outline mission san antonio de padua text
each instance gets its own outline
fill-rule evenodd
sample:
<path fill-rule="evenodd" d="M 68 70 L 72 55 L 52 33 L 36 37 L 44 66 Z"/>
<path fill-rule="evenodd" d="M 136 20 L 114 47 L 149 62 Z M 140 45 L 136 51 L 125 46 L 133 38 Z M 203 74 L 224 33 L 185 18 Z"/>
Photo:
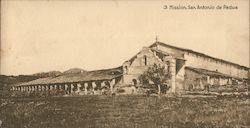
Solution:
<path fill-rule="evenodd" d="M 238 6 L 232 5 L 179 5 L 181 4 L 177 5 L 170 5 L 172 4 L 168 5 L 167 4 L 163 6 L 163 9 L 174 10 L 237 10 L 238 8 Z"/>

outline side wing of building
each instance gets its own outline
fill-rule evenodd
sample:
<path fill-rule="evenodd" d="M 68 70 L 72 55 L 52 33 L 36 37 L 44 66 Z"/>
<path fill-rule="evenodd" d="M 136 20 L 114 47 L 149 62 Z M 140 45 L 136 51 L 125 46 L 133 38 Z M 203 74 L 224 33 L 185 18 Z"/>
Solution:
<path fill-rule="evenodd" d="M 232 83 L 232 80 L 242 81 L 247 80 L 249 81 L 250 72 L 249 68 L 244 66 L 220 59 L 212 57 L 202 53 L 197 52 L 187 49 L 177 47 L 165 44 L 160 42 L 157 42 L 148 47 L 159 50 L 169 53 L 174 55 L 173 56 L 181 57 L 185 59 L 185 61 L 177 60 L 176 61 L 176 86 L 177 90 L 181 90 L 185 88 L 185 79 L 193 77 L 202 76 L 201 80 L 197 80 L 200 78 L 193 79 L 193 81 L 195 81 L 203 85 L 207 83 L 213 84 L 217 83 L 221 85 L 229 83 Z M 193 72 L 194 70 L 197 75 L 197 71 L 199 75 L 194 76 L 190 76 L 190 74 L 195 74 L 189 72 Z"/>

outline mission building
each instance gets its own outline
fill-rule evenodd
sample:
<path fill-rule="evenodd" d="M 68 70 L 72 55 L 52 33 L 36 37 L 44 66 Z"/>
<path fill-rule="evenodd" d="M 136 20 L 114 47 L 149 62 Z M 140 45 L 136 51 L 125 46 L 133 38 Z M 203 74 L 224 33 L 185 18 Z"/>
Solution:
<path fill-rule="evenodd" d="M 205 84 L 222 86 L 223 85 L 238 84 L 246 84 L 250 77 L 249 72 L 249 67 L 247 67 L 218 58 L 212 57 L 208 55 L 188 49 L 173 46 L 157 41 L 148 47 L 144 47 L 134 56 L 130 59 L 124 62 L 121 67 L 110 69 L 92 71 L 81 73 L 77 75 L 66 75 L 44 78 L 39 79 L 20 84 L 13 86 L 12 90 L 17 91 L 38 91 L 61 90 L 66 90 L 70 93 L 75 93 L 84 92 L 85 95 L 90 91 L 96 92 L 102 88 L 106 87 L 113 92 L 116 88 L 128 85 L 137 86 L 141 84 L 139 80 L 139 76 L 148 69 L 148 67 L 155 65 L 153 64 L 163 65 L 168 68 L 171 73 L 171 79 L 168 84 L 170 87 L 169 92 L 181 92 L 187 90 L 191 88 L 204 88 Z"/>

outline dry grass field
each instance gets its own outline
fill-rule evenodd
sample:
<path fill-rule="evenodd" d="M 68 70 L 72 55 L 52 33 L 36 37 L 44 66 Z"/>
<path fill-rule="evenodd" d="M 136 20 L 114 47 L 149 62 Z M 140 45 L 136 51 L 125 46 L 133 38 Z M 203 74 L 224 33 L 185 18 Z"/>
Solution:
<path fill-rule="evenodd" d="M 71 97 L 34 98 L 1 99 L 0 104 L 0 119 L 2 123 L 0 127 L 5 128 L 111 128 L 109 127 L 118 128 L 194 128 L 240 128 L 250 128 L 249 97 L 161 97 L 161 98 L 150 96 L 152 97 L 138 96 L 133 95 L 129 96 L 91 96 Z"/>

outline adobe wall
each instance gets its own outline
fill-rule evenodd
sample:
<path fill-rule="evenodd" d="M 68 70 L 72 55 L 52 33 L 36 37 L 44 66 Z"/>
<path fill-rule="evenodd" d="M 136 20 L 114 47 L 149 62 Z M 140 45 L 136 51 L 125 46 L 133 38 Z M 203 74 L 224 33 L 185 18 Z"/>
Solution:
<path fill-rule="evenodd" d="M 233 76 L 243 78 L 248 78 L 248 70 L 246 70 L 237 66 L 235 66 L 231 64 L 224 63 L 220 61 L 216 61 L 216 60 L 201 56 L 196 55 L 198 54 L 189 53 L 185 53 L 184 56 L 184 57 L 187 61 L 186 62 L 186 66 L 188 66 L 196 68 L 201 68 L 209 70 L 216 71 Z"/>
<path fill-rule="evenodd" d="M 220 85 L 228 85 L 232 84 L 232 80 L 228 78 L 211 77 L 209 77 L 206 75 L 200 74 L 190 70 L 186 69 L 185 72 L 185 82 L 184 86 L 185 85 L 184 89 L 187 90 L 204 90 L 206 84 L 215 85 L 219 86 Z"/>
<path fill-rule="evenodd" d="M 202 56 L 198 55 L 194 53 L 185 52 L 174 48 L 166 47 L 161 45 L 157 45 L 157 46 L 152 47 L 175 55 L 178 56 L 182 56 L 186 59 L 186 63 L 185 66 L 190 66 L 196 68 L 201 68 L 209 70 L 216 71 L 226 74 L 236 77 L 245 78 L 250 78 L 250 74 L 249 69 L 245 69 L 241 67 L 223 62 L 217 60 Z"/>
<path fill-rule="evenodd" d="M 175 63 L 172 65 L 176 65 L 176 69 L 177 69 L 175 72 L 175 89 L 176 91 L 180 91 L 184 90 L 184 83 L 185 67 L 185 62 L 180 62 L 180 60 L 176 60 L 176 58 L 174 62 L 172 57 L 171 59 L 173 60 L 170 62 Z M 180 57 L 184 57 L 184 52 L 173 48 L 166 47 L 161 45 L 158 45 L 151 48 L 156 49 L 163 51 L 167 53 L 173 54 L 175 56 Z M 179 65 L 180 64 L 182 65 Z"/>
<path fill-rule="evenodd" d="M 181 60 L 176 60 L 176 70 L 177 68 L 176 75 L 176 81 L 175 79 L 176 89 L 177 91 L 181 91 L 184 90 L 184 85 L 185 71 L 185 64 L 186 66 L 185 61 L 183 62 L 178 62 Z M 180 63 L 181 63 L 181 65 L 177 65 Z"/>
<path fill-rule="evenodd" d="M 159 57 L 155 55 L 151 50 L 147 48 L 143 48 L 143 49 L 140 53 L 136 55 L 136 57 L 132 63 L 130 65 L 130 62 L 125 62 L 123 65 L 123 70 L 124 68 L 125 73 L 123 76 L 123 83 L 126 84 L 131 84 L 133 79 L 136 79 L 138 84 L 139 82 L 139 81 L 138 77 L 145 72 L 148 68 L 148 67 L 153 66 L 154 63 L 159 64 L 164 64 Z M 145 60 L 144 56 L 148 57 L 147 58 L 147 65 L 145 65 Z M 125 66 L 126 68 L 127 66 L 127 71 L 125 71 L 126 70 Z"/>
<path fill-rule="evenodd" d="M 188 70 L 186 70 L 185 73 L 185 84 L 184 89 L 187 90 L 192 91 L 190 90 L 199 89 L 204 89 L 204 88 L 203 84 L 204 85 L 206 80 L 204 80 L 204 76 L 195 72 Z"/>

